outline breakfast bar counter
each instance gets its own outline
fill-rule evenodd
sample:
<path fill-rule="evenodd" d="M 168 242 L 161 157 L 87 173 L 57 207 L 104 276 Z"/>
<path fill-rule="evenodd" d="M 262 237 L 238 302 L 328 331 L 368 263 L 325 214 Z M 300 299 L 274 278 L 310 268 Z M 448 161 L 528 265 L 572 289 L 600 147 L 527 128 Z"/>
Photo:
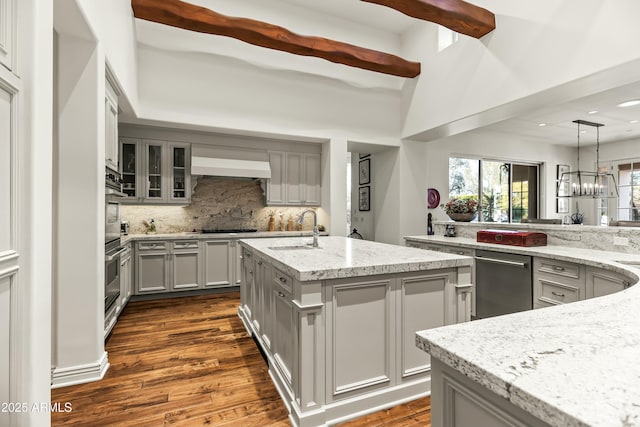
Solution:
<path fill-rule="evenodd" d="M 330 425 L 426 395 L 430 389 L 430 358 L 415 346 L 415 334 L 417 330 L 470 320 L 471 258 L 454 254 L 432 253 L 418 249 L 348 238 L 328 236 L 318 238 L 318 248 L 311 247 L 311 237 L 290 238 L 241 239 L 242 261 L 241 303 L 238 312 L 248 332 L 253 336 L 265 355 L 269 365 L 269 372 L 290 414 L 292 424 L 298 426 Z"/>
<path fill-rule="evenodd" d="M 497 250 L 547 257 L 622 273 L 629 278 L 631 286 L 627 289 L 608 295 L 551 307 L 527 311 L 417 332 L 416 345 L 432 356 L 432 425 L 436 427 L 446 425 L 484 425 L 571 426 L 625 426 L 640 425 L 640 319 L 640 286 L 636 285 L 640 276 L 640 255 L 636 254 L 551 245 L 527 248 L 480 243 L 468 238 L 450 238 L 435 236 L 410 236 L 408 242 L 436 242 L 454 246 Z M 468 424 L 469 417 L 475 421 Z"/>

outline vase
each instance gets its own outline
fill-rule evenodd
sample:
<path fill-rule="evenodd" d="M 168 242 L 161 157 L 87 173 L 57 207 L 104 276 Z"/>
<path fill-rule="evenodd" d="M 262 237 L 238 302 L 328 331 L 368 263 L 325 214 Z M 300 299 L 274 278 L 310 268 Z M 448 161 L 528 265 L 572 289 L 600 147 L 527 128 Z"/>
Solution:
<path fill-rule="evenodd" d="M 449 213 L 447 214 L 452 220 L 462 222 L 469 222 L 473 220 L 476 216 L 476 212 L 472 213 Z"/>

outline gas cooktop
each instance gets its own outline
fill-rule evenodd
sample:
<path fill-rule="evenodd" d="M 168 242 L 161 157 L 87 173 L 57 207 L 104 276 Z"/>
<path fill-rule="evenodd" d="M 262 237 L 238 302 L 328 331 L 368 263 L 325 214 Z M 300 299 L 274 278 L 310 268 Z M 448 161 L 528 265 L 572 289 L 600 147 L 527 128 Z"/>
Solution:
<path fill-rule="evenodd" d="M 203 229 L 202 228 L 201 233 L 242 233 L 253 232 L 257 232 L 257 229 Z"/>

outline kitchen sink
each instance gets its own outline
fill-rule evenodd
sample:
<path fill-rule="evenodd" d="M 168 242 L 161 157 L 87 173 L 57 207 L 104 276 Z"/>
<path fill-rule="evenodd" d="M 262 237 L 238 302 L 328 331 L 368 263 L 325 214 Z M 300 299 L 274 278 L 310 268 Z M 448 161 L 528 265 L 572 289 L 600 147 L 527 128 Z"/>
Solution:
<path fill-rule="evenodd" d="M 310 245 L 294 245 L 290 246 L 277 246 L 267 247 L 269 248 L 267 249 L 279 251 L 278 250 L 284 251 L 301 250 L 305 250 L 314 249 L 314 247 Z"/>

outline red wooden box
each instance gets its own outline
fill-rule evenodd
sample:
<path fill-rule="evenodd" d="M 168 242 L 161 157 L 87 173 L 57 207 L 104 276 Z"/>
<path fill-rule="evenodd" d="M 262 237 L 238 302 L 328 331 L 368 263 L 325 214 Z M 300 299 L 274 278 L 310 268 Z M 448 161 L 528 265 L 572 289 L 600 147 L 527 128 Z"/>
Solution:
<path fill-rule="evenodd" d="M 481 230 L 477 232 L 477 242 L 529 247 L 532 246 L 547 246 L 547 235 L 539 232 L 534 232 L 514 230 L 488 230 Z"/>

